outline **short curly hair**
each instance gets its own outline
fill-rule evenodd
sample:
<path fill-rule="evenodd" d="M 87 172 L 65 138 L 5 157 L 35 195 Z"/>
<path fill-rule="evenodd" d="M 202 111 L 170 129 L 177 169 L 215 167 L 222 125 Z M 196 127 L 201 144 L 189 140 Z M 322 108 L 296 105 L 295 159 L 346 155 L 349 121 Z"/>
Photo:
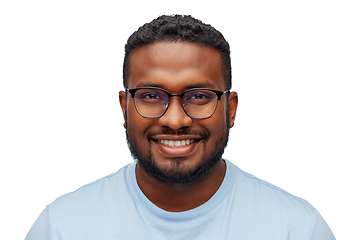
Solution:
<path fill-rule="evenodd" d="M 182 41 L 186 41 L 212 47 L 219 51 L 222 61 L 222 66 L 225 83 L 227 89 L 231 89 L 231 70 L 230 47 L 228 43 L 220 32 L 211 26 L 203 23 L 199 20 L 187 15 L 163 15 L 152 21 L 143 25 L 129 37 L 125 47 L 125 54 L 123 66 L 123 84 L 125 88 L 127 87 L 128 71 L 129 61 L 131 53 L 139 47 L 155 43 L 168 41 L 173 42 Z"/>

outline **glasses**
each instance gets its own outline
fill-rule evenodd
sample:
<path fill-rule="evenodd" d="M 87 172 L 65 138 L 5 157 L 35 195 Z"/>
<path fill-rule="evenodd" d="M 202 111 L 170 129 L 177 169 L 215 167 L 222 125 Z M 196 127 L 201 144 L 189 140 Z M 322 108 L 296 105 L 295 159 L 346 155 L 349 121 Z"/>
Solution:
<path fill-rule="evenodd" d="M 130 89 L 126 88 L 125 90 L 129 92 L 134 100 L 134 104 L 137 111 L 141 116 L 148 118 L 158 118 L 164 115 L 168 108 L 171 97 L 180 97 L 182 100 L 182 106 L 185 112 L 189 117 L 197 119 L 203 119 L 211 117 L 214 113 L 217 107 L 218 102 L 225 93 L 230 92 L 230 90 L 225 91 L 221 91 L 203 88 L 195 88 L 184 91 L 181 95 L 171 94 L 163 89 L 158 88 L 154 87 L 145 87 L 143 88 L 138 88 Z"/>

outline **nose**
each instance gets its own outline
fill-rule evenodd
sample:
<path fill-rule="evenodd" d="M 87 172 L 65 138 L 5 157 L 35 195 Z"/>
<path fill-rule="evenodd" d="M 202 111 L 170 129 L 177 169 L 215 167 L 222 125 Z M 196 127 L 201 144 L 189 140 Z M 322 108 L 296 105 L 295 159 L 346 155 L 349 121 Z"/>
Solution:
<path fill-rule="evenodd" d="M 159 123 L 160 125 L 168 127 L 174 130 L 177 130 L 183 127 L 187 127 L 191 125 L 192 123 L 192 118 L 187 115 L 182 107 L 181 98 L 177 97 L 173 97 L 170 101 L 168 108 L 164 115 L 159 118 Z"/>

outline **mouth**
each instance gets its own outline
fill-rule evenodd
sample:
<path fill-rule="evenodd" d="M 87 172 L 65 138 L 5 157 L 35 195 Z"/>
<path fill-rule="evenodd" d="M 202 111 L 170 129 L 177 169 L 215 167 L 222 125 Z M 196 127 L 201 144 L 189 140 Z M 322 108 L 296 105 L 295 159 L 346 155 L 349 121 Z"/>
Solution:
<path fill-rule="evenodd" d="M 167 146 L 172 147 L 183 147 L 195 142 L 195 139 L 178 140 L 171 140 L 163 139 L 159 139 L 156 141 Z"/>
<path fill-rule="evenodd" d="M 182 157 L 189 156 L 195 153 L 198 148 L 198 143 L 203 139 L 199 137 L 187 136 L 188 137 L 182 136 L 180 140 L 176 137 L 162 136 L 157 136 L 159 137 L 152 138 L 152 140 L 155 144 L 156 148 L 159 153 L 165 157 Z"/>

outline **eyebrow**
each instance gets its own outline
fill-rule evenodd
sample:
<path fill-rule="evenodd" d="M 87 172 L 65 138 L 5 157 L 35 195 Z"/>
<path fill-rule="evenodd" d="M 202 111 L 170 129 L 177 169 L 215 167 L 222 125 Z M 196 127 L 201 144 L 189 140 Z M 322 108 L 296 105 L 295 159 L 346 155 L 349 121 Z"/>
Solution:
<path fill-rule="evenodd" d="M 186 86 L 187 89 L 196 88 L 210 88 L 215 89 L 216 87 L 213 83 L 209 82 L 204 82 L 206 83 L 198 83 L 197 85 L 197 83 L 189 85 Z"/>
<path fill-rule="evenodd" d="M 186 84 L 184 88 L 187 90 L 187 89 L 198 88 L 205 88 L 216 89 L 216 87 L 213 83 L 209 82 L 203 82 L 201 83 L 196 83 L 187 85 Z M 144 83 L 140 82 L 135 86 L 138 87 L 155 87 L 165 89 L 165 88 L 163 84 L 158 84 Z"/>

